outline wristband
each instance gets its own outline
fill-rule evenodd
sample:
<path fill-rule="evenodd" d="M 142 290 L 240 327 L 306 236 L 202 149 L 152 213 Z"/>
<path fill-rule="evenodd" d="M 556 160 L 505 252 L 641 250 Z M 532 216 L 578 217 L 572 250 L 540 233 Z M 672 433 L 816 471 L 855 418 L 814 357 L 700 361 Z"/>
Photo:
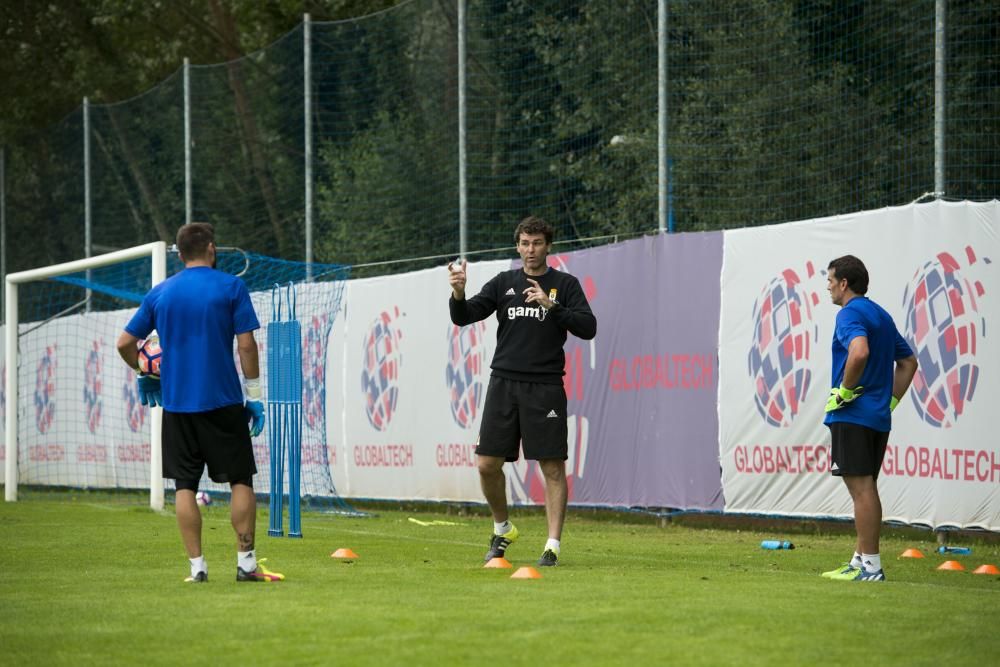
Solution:
<path fill-rule="evenodd" d="M 898 399 L 894 396 L 892 396 L 890 402 L 890 412 L 894 411 L 899 403 L 899 399 Z"/>
<path fill-rule="evenodd" d="M 253 379 L 245 379 L 244 386 L 247 397 L 252 400 L 260 400 L 262 396 L 262 392 L 259 378 L 255 378 Z"/>

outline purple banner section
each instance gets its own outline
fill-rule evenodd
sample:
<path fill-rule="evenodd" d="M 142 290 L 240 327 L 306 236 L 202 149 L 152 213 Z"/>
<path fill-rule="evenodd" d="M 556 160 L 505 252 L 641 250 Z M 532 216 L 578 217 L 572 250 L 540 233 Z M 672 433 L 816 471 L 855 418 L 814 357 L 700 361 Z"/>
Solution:
<path fill-rule="evenodd" d="M 723 239 L 721 232 L 654 236 L 550 258 L 550 265 L 575 275 L 583 286 L 599 323 L 595 341 L 567 338 L 565 387 L 568 395 L 570 504 L 655 507 L 712 510 L 723 509 L 718 442 L 717 389 L 717 355 Z M 513 501 L 543 503 L 543 482 L 536 464 L 521 461 L 513 467 Z"/>

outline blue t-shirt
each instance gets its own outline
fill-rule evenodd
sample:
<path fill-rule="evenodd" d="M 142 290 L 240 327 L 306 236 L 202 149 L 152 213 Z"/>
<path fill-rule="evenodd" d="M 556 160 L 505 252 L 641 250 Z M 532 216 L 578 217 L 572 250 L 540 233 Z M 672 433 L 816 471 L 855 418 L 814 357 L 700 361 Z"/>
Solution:
<path fill-rule="evenodd" d="M 208 267 L 189 267 L 154 287 L 145 297 L 138 310 L 124 329 L 136 338 L 145 338 L 156 329 L 163 354 L 161 365 L 161 385 L 164 410 L 184 413 L 201 412 L 243 403 L 243 393 L 234 358 L 233 340 L 236 335 L 260 328 L 247 288 L 240 278 Z"/>
<path fill-rule="evenodd" d="M 839 387 L 843 380 L 850 343 L 855 337 L 866 336 L 869 349 L 869 356 L 858 384 L 864 388 L 864 393 L 854 401 L 837 410 L 826 413 L 824 424 L 839 422 L 859 424 L 880 432 L 889 432 L 891 428 L 891 416 L 890 405 L 894 375 L 895 361 L 913 356 L 913 352 L 898 331 L 890 315 L 881 307 L 866 297 L 856 295 L 838 312 L 832 346 L 832 387 Z"/>

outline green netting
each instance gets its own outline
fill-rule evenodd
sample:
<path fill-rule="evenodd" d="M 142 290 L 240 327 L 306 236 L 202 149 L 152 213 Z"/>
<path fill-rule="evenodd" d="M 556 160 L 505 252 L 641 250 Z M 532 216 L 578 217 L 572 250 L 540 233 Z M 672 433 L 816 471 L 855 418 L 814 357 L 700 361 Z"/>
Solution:
<path fill-rule="evenodd" d="M 151 259 L 128 261 L 21 285 L 17 291 L 21 315 L 18 343 L 18 487 L 61 492 L 69 488 L 115 492 L 123 501 L 142 499 L 133 491 L 150 488 L 150 412 L 137 401 L 134 373 L 120 361 L 115 342 L 151 284 Z M 255 333 L 258 343 L 267 350 L 273 286 L 294 284 L 297 298 L 296 313 L 302 336 L 302 474 L 302 493 L 316 506 L 348 511 L 352 509 L 339 499 L 331 478 L 328 452 L 325 373 L 329 332 L 339 312 L 342 293 L 350 269 L 342 265 L 310 264 L 227 250 L 219 255 L 218 269 L 240 276 L 248 286 L 262 328 Z M 253 441 L 259 473 L 255 487 L 258 493 L 268 494 L 269 441 L 263 435 Z M 226 485 L 213 484 L 205 477 L 201 487 L 219 495 L 229 492 Z M 168 276 L 183 269 L 176 253 L 168 256 Z M 262 363 L 261 370 L 266 381 L 267 370 Z"/>
<path fill-rule="evenodd" d="M 192 66 L 190 75 L 192 155 L 192 220 L 214 223 L 218 239 L 255 252 L 300 261 L 305 259 L 303 223 L 304 197 L 303 43 L 301 26 L 265 48 L 242 58 L 218 65 Z"/>
<path fill-rule="evenodd" d="M 947 198 L 987 199 L 1000 195 L 1000 12 L 990 0 L 955 0 L 945 6 L 943 188 L 935 183 L 935 3 L 920 1 L 691 0 L 667 3 L 667 31 L 659 35 L 657 0 L 484 0 L 467 6 L 467 169 L 468 249 L 475 252 L 510 246 L 512 226 L 528 212 L 548 217 L 570 248 L 655 230 L 658 223 L 658 39 L 665 48 L 669 223 L 674 231 L 729 228 L 825 216 L 909 202 L 939 188 Z M 310 84 L 304 83 L 306 28 L 302 24 L 259 51 L 223 64 L 190 66 L 192 218 L 214 222 L 221 242 L 294 261 L 306 259 L 306 92 L 310 94 L 313 203 L 312 248 L 316 261 L 352 265 L 457 253 L 459 246 L 459 100 L 457 4 L 438 0 L 408 0 L 375 15 L 310 24 Z M 157 239 L 169 241 L 185 218 L 183 68 L 152 89 L 124 102 L 90 105 L 93 253 Z M 83 113 L 79 109 L 54 127 L 6 147 L 6 210 L 9 272 L 83 257 Z M 412 270 L 440 260 L 388 264 L 359 273 Z"/>
<path fill-rule="evenodd" d="M 313 24 L 313 92 L 315 120 L 317 237 L 316 256 L 322 260 L 355 264 L 437 254 L 458 249 L 458 157 L 454 4 L 419 0 L 360 20 Z M 420 268 L 418 264 L 408 264 L 407 269 Z"/>
<path fill-rule="evenodd" d="M 138 96 L 120 103 L 90 106 L 90 123 L 92 202 L 93 254 L 172 238 L 178 226 L 184 222 L 184 107 L 182 70 L 178 70 L 162 83 Z"/>

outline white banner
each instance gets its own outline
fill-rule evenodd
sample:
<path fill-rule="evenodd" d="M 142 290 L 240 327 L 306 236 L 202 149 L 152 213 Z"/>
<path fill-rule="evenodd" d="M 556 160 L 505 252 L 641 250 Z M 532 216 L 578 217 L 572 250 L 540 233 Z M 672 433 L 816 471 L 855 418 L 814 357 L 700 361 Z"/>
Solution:
<path fill-rule="evenodd" d="M 42 325 L 22 325 L 22 329 L 35 329 L 20 338 L 19 393 L 22 397 L 19 427 L 19 483 L 84 487 L 148 488 L 150 451 L 149 432 L 149 410 L 138 403 L 134 374 L 120 359 L 115 347 L 117 335 L 126 320 L 124 311 L 74 315 L 69 326 L 64 318 Z"/>
<path fill-rule="evenodd" d="M 343 299 L 344 311 L 333 324 L 327 362 L 327 426 L 334 483 L 341 496 L 359 498 L 482 501 L 474 453 L 483 401 L 489 377 L 497 326 L 496 317 L 460 329 L 451 324 L 448 308 L 449 289 L 446 268 L 442 267 L 400 275 L 349 281 Z M 474 296 L 495 273 L 511 268 L 508 260 L 469 264 L 467 293 Z"/>
<path fill-rule="evenodd" d="M 829 432 L 822 422 L 831 379 L 830 349 L 837 310 L 826 291 L 826 266 L 833 258 L 850 253 L 863 259 L 871 277 L 868 297 L 886 308 L 915 351 L 921 366 L 913 386 L 893 415 L 893 428 L 879 482 L 884 519 L 933 526 L 980 527 L 1000 531 L 1000 441 L 993 433 L 992 415 L 1000 389 L 1000 344 L 994 331 L 1000 324 L 1000 203 L 929 203 L 802 222 L 725 232 L 719 353 L 719 438 L 726 511 L 802 516 L 851 516 L 851 502 L 843 483 L 829 474 Z"/>

